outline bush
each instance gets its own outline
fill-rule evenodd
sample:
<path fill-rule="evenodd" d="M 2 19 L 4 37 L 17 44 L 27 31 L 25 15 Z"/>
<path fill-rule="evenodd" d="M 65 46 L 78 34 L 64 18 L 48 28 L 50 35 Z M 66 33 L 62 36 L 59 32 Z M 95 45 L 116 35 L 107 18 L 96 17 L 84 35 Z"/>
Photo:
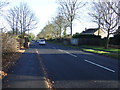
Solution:
<path fill-rule="evenodd" d="M 9 35 L 5 33 L 3 33 L 2 36 L 2 52 L 5 53 L 16 52 L 18 48 L 16 47 L 18 47 L 18 43 L 16 39 L 17 38 L 13 38 L 15 37 Z"/>
<path fill-rule="evenodd" d="M 71 37 L 76 38 L 101 38 L 101 36 L 91 35 L 89 33 L 89 35 L 77 34 L 79 33 L 75 34 Z"/>
<path fill-rule="evenodd" d="M 102 41 L 101 36 L 92 35 L 88 34 L 87 35 L 83 34 L 76 33 L 78 34 L 74 34 L 73 37 L 74 38 L 78 38 L 79 42 L 77 43 L 80 45 L 99 45 L 100 46 Z"/>
<path fill-rule="evenodd" d="M 114 37 L 110 38 L 110 44 L 116 45 L 120 45 L 120 34 L 116 34 L 118 35 L 114 35 Z"/>

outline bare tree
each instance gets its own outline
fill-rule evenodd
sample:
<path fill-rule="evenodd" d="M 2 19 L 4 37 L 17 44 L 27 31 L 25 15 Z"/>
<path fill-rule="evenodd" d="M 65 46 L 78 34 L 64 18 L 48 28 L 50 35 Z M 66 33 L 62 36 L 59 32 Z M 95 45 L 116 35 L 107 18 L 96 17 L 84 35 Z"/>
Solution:
<path fill-rule="evenodd" d="M 116 1 L 114 1 L 114 4 L 109 4 L 111 9 L 119 16 L 120 16 L 120 0 Z"/>
<path fill-rule="evenodd" d="M 1 1 L 0 2 L 0 16 L 3 16 L 3 10 L 4 12 L 3 8 L 9 4 L 9 2 Z M 0 32 L 2 33 L 5 28 L 4 26 L 0 26 Z"/>
<path fill-rule="evenodd" d="M 3 12 L 3 10 L 2 9 L 10 3 L 5 1 L 0 1 L 0 16 Z"/>
<path fill-rule="evenodd" d="M 9 23 L 9 26 L 10 24 L 12 31 L 13 29 L 13 34 L 16 33 L 17 35 L 18 30 L 20 32 L 23 37 L 24 37 L 26 31 L 28 31 L 32 30 L 36 28 L 37 22 L 35 15 L 26 3 L 20 3 L 20 5 L 13 8 L 9 10 L 8 15 L 6 17 L 8 18 L 6 18 Z"/>
<path fill-rule="evenodd" d="M 48 22 L 48 23 L 37 36 L 37 38 L 44 38 L 48 39 L 53 38 L 51 39 L 56 38 L 61 38 L 63 34 L 63 30 L 65 33 L 64 29 L 65 30 L 67 26 L 68 28 L 69 23 L 68 25 L 68 21 L 64 18 L 65 17 L 61 15 L 63 14 L 58 13 L 58 15 L 54 18 L 53 18 L 52 22 Z"/>
<path fill-rule="evenodd" d="M 114 0 L 114 4 L 109 3 L 110 8 L 115 12 L 118 17 L 118 22 L 119 20 L 118 24 L 118 28 L 116 32 L 116 34 L 120 33 L 120 0 L 116 0 L 115 2 Z"/>
<path fill-rule="evenodd" d="M 84 5 L 81 1 L 77 0 L 58 0 L 58 2 L 60 6 L 61 10 L 63 14 L 70 23 L 71 36 L 72 34 L 73 29 L 72 31 L 72 29 L 73 21 L 78 18 L 79 14 L 80 7 L 81 9 L 85 4 Z"/>
<path fill-rule="evenodd" d="M 100 7 L 101 7 L 101 4 L 96 2 L 93 2 L 91 6 L 92 6 L 92 8 L 93 12 L 89 12 L 88 14 L 93 18 L 92 22 L 95 22 L 98 26 L 99 30 L 101 28 L 102 16 L 102 11 Z M 99 33 L 100 33 L 98 30 L 98 35 L 99 37 Z"/>
<path fill-rule="evenodd" d="M 57 27 L 59 32 L 59 36 L 57 36 L 61 38 L 62 36 L 62 32 L 65 30 L 63 29 L 67 29 L 64 27 L 68 27 L 66 26 L 67 24 L 67 20 L 63 17 L 65 16 L 63 16 L 59 14 L 58 15 L 54 20 L 53 22 L 56 27 Z"/>
<path fill-rule="evenodd" d="M 21 29 L 21 35 L 23 32 L 23 34 L 27 31 L 29 31 L 35 29 L 38 22 L 37 21 L 35 15 L 30 9 L 26 3 L 21 3 L 19 7 L 20 11 L 19 21 Z"/>
<path fill-rule="evenodd" d="M 15 33 L 15 24 L 16 14 L 14 10 L 16 8 L 12 9 L 11 9 L 8 11 L 9 13 L 6 18 L 6 19 L 8 22 L 12 30 L 13 34 Z"/>
<path fill-rule="evenodd" d="M 53 28 L 55 28 L 53 24 L 52 23 L 48 23 L 37 36 L 37 39 L 43 38 L 47 39 L 54 38 L 56 37 L 56 33 L 57 31 Z"/>
<path fill-rule="evenodd" d="M 102 3 L 103 9 L 102 8 L 103 14 L 102 12 L 103 16 L 103 19 L 102 17 L 103 21 L 102 23 L 101 23 L 103 28 L 107 31 L 107 36 L 105 48 L 108 48 L 109 42 L 109 38 L 111 33 L 112 35 L 117 29 L 118 21 L 118 17 L 115 13 L 110 7 L 111 4 L 113 6 L 115 2 L 104 2 Z"/>
<path fill-rule="evenodd" d="M 114 2 L 100 2 L 100 1 L 97 3 L 95 3 L 94 8 L 97 8 L 97 12 L 96 10 L 97 14 L 93 14 L 93 16 L 96 16 L 96 19 L 101 22 L 99 22 L 101 28 L 107 31 L 107 36 L 105 48 L 108 48 L 110 34 L 113 34 L 117 29 L 118 21 L 118 17 L 114 11 L 115 10 L 111 9 L 111 5 L 112 6 L 116 3 Z"/>

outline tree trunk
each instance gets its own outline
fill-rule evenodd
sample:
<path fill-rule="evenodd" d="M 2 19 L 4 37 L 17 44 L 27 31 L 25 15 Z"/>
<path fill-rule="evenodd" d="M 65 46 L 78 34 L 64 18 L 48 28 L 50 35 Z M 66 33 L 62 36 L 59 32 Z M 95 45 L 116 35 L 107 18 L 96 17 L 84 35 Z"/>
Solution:
<path fill-rule="evenodd" d="M 15 33 L 15 29 L 13 27 L 13 36 Z"/>
<path fill-rule="evenodd" d="M 109 45 L 109 37 L 110 33 L 109 32 L 111 30 L 108 30 L 107 38 L 106 39 L 105 49 L 108 49 Z"/>
<path fill-rule="evenodd" d="M 62 28 L 60 26 L 60 39 L 62 36 Z"/>
<path fill-rule="evenodd" d="M 18 29 L 16 27 L 16 35 L 18 35 Z"/>
<path fill-rule="evenodd" d="M 64 33 L 63 33 L 65 37 L 66 35 L 66 25 L 64 28 Z"/>
<path fill-rule="evenodd" d="M 71 34 L 70 34 L 72 37 L 72 23 L 71 21 L 70 30 L 71 30 Z"/>
<path fill-rule="evenodd" d="M 70 34 L 72 37 L 72 20 L 73 22 L 72 18 L 73 18 L 71 15 L 70 20 L 70 26 L 71 34 Z"/>

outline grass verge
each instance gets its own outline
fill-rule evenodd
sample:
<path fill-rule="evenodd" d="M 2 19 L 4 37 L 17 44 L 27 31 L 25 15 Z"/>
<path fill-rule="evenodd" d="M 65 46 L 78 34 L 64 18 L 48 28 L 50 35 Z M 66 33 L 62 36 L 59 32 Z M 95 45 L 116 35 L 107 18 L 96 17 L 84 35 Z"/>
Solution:
<path fill-rule="evenodd" d="M 103 47 L 92 46 L 82 45 L 81 47 L 85 48 L 89 48 L 99 50 L 111 52 L 116 53 L 120 53 L 120 49 L 110 48 L 106 49 Z"/>
<path fill-rule="evenodd" d="M 81 49 L 81 50 L 94 53 L 102 55 L 111 57 L 116 59 L 120 59 L 120 55 L 116 53 L 114 53 L 102 51 L 90 49 Z"/>

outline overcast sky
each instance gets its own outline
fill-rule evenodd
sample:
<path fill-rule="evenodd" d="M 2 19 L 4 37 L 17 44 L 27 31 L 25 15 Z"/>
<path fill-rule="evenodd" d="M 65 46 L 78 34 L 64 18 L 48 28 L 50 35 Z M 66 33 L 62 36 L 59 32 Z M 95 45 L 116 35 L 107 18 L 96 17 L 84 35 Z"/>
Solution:
<path fill-rule="evenodd" d="M 7 0 L 11 2 L 10 3 L 7 8 L 8 9 L 20 4 L 20 2 L 24 2 L 28 4 L 28 5 L 32 10 L 35 14 L 39 22 L 38 27 L 38 28 L 33 31 L 32 32 L 36 35 L 39 33 L 48 22 L 49 21 L 51 21 L 53 17 L 55 17 L 57 12 L 58 4 L 57 5 L 56 0 Z M 97 27 L 97 25 L 91 22 L 90 23 L 90 18 L 87 14 L 90 10 L 90 8 L 88 4 L 87 6 L 86 6 L 82 9 L 81 10 L 80 17 L 81 17 L 80 21 L 75 20 L 73 24 L 73 33 L 80 32 L 81 32 L 86 28 L 93 28 Z M 88 0 L 90 1 L 92 0 Z"/>

